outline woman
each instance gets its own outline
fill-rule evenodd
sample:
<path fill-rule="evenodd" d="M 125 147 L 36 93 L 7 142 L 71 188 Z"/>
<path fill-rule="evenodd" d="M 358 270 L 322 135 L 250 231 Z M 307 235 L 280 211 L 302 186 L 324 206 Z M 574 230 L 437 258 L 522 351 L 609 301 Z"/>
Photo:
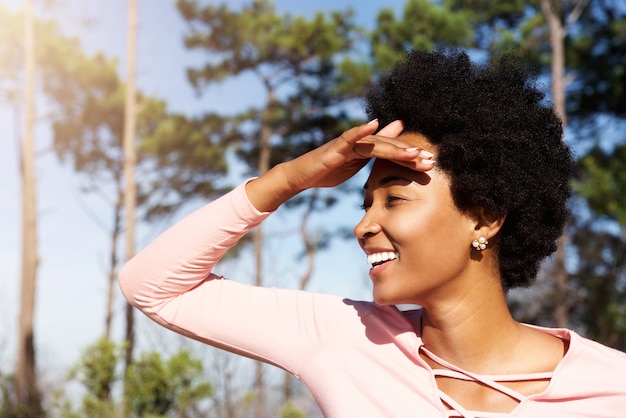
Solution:
<path fill-rule="evenodd" d="M 612 417 L 623 416 L 626 405 L 626 355 L 562 329 L 548 329 L 516 323 L 506 307 L 505 292 L 512 287 L 528 285 L 535 278 L 540 261 L 553 252 L 566 220 L 571 156 L 561 139 L 561 125 L 526 72 L 506 58 L 484 67 L 473 65 L 466 54 L 456 51 L 410 53 L 366 94 L 367 113 L 376 120 L 344 132 L 341 136 L 296 159 L 281 164 L 183 219 L 130 261 L 120 273 L 120 285 L 129 301 L 161 325 L 197 340 L 282 367 L 304 381 L 327 417 Z M 373 302 L 353 301 L 335 296 L 283 289 L 259 288 L 232 282 L 212 273 L 212 268 L 229 248 L 291 197 L 308 188 L 337 186 L 357 173 L 371 159 L 376 159 L 364 189 L 364 215 L 353 231 L 372 268 Z M 417 304 L 422 309 L 400 312 L 395 304 Z"/>

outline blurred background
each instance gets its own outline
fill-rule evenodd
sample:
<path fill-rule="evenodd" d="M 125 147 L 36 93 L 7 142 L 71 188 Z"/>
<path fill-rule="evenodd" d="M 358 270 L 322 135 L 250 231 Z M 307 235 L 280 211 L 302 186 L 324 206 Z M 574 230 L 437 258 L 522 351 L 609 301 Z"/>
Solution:
<path fill-rule="evenodd" d="M 365 119 L 360 99 L 363 89 L 410 48 L 426 50 L 446 45 L 462 47 L 477 63 L 514 50 L 536 71 L 547 98 L 566 123 L 565 138 L 576 154 L 570 224 L 555 256 L 546 261 L 534 286 L 509 293 L 510 307 L 519 321 L 567 328 L 621 350 L 626 348 L 626 4 L 620 0 L 400 0 L 359 2 L 352 0 L 306 2 L 165 0 L 0 0 L 0 257 L 0 417 L 192 417 L 317 417 L 320 413 L 304 387 L 279 370 L 188 341 L 158 327 L 128 308 L 118 289 L 115 276 L 122 263 L 182 216 L 275 164 L 306 152 Z M 220 263 L 216 271 L 243 282 L 340 294 L 355 299 L 371 299 L 366 262 L 350 231 L 360 217 L 358 192 L 365 178 L 359 176 L 338 189 L 310 191 L 291 201 Z"/>

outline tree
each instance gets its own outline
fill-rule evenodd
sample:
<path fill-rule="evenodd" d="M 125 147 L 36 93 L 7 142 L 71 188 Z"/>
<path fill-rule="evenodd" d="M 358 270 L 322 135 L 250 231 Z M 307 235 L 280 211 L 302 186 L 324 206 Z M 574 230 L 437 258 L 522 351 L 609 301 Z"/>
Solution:
<path fill-rule="evenodd" d="M 566 53 L 570 69 L 575 72 L 575 77 L 569 87 L 568 94 L 568 112 L 573 122 L 579 120 L 595 129 L 602 127 L 594 123 L 601 115 L 613 117 L 623 122 L 626 115 L 626 11 L 622 2 L 617 0 L 590 1 L 585 11 L 580 15 L 574 36 L 568 39 Z M 624 140 L 623 134 L 619 140 Z M 586 136 L 588 131 L 581 134 Z"/>
<path fill-rule="evenodd" d="M 24 134 L 21 152 L 21 170 L 23 186 L 23 255 L 20 323 L 18 329 L 18 344 L 14 391 L 18 413 L 35 417 L 43 414 L 41 407 L 42 395 L 38 388 L 33 324 L 35 308 L 36 278 L 38 259 L 36 241 L 36 227 L 37 221 L 35 193 L 34 147 L 35 99 L 39 97 L 46 84 L 46 72 L 50 50 L 62 43 L 59 33 L 51 23 L 35 19 L 33 15 L 31 2 L 26 2 L 24 11 L 21 16 L 8 13 L 4 8 L 0 9 L 3 24 L 0 42 L 0 53 L 3 63 L 0 79 L 4 99 L 14 106 L 18 114 L 24 108 Z M 24 84 L 25 100 L 21 108 L 16 100 L 19 82 Z"/>
<path fill-rule="evenodd" d="M 84 350 L 80 360 L 71 369 L 68 374 L 69 380 L 76 380 L 84 386 L 86 392 L 82 399 L 82 405 L 78 412 L 84 416 L 105 417 L 113 418 L 116 414 L 116 406 L 113 397 L 113 387 L 120 378 L 117 366 L 123 356 L 122 349 L 106 337 L 103 337 Z"/>
<path fill-rule="evenodd" d="M 203 366 L 200 360 L 192 358 L 189 352 L 182 350 L 166 361 L 162 359 L 160 354 L 156 352 L 144 353 L 130 366 L 126 380 L 127 391 L 125 391 L 126 401 L 131 407 L 132 415 L 137 417 L 154 416 L 166 416 L 174 413 L 181 418 L 189 417 L 191 412 L 197 409 L 201 401 L 212 396 L 213 387 L 202 378 Z"/>
<path fill-rule="evenodd" d="M 377 19 L 377 26 L 371 33 L 371 44 L 373 59 L 377 69 L 385 69 L 399 60 L 408 49 L 429 50 L 437 46 L 445 45 L 470 46 L 473 35 L 473 31 L 468 19 L 468 13 L 465 9 L 454 10 L 448 7 L 446 3 L 433 2 L 426 0 L 408 0 L 404 7 L 403 15 L 400 19 L 396 19 L 391 9 L 384 9 L 379 12 Z"/>
<path fill-rule="evenodd" d="M 589 337 L 619 350 L 626 351 L 626 241 L 623 227 L 616 233 L 614 225 L 604 217 L 592 220 L 584 220 L 579 217 L 575 220 L 576 226 L 570 235 L 578 261 L 576 271 L 571 275 L 571 280 L 579 284 L 577 295 L 579 303 L 574 304 L 571 310 L 571 315 L 574 325 Z"/>
<path fill-rule="evenodd" d="M 42 54 L 44 78 L 43 89 L 51 110 L 49 118 L 52 125 L 54 150 L 62 163 L 70 163 L 76 172 L 81 174 L 81 191 L 99 195 L 112 210 L 111 222 L 98 221 L 110 235 L 110 260 L 108 268 L 108 293 L 105 317 L 105 335 L 110 336 L 116 275 L 119 261 L 118 246 L 123 225 L 122 209 L 127 187 L 124 183 L 124 151 L 123 147 L 125 103 L 127 88 L 117 74 L 117 63 L 101 54 L 86 57 L 78 41 L 55 34 L 48 39 Z M 132 96 L 136 101 L 136 120 L 133 137 L 137 151 L 134 161 L 137 174 L 142 180 L 136 195 L 138 218 L 152 220 L 170 214 L 190 197 L 210 196 L 222 191 L 213 184 L 224 175 L 227 168 L 224 156 L 208 141 L 201 154 L 188 144 L 207 141 L 198 124 L 182 115 L 169 113 L 165 102 L 135 92 Z M 172 160 L 185 166 L 172 171 Z M 126 248 L 134 251 L 130 244 Z M 195 181 L 187 183 L 191 177 Z"/>
<path fill-rule="evenodd" d="M 345 111 L 334 111 L 338 106 L 355 97 L 354 92 L 359 84 L 363 86 L 368 79 L 362 65 L 349 56 L 354 43 L 355 28 L 351 20 L 353 14 L 333 12 L 327 17 L 320 13 L 309 19 L 276 14 L 271 3 L 262 0 L 254 1 L 236 13 L 223 6 L 200 6 L 196 1 L 180 0 L 177 5 L 183 17 L 189 24 L 190 30 L 185 39 L 187 48 L 206 51 L 211 57 L 205 66 L 188 70 L 190 82 L 199 89 L 245 73 L 253 74 L 263 87 L 266 95 L 265 104 L 259 108 L 253 108 L 233 116 L 208 114 L 206 119 L 223 123 L 218 129 L 218 140 L 224 148 L 233 147 L 252 175 L 262 174 L 275 164 L 316 146 L 322 141 L 335 135 L 350 118 Z M 254 235 L 256 270 L 255 285 L 263 285 L 263 228 L 257 228 Z M 263 383 L 263 366 L 258 364 L 256 376 L 256 416 L 263 416 L 266 410 Z M 350 80 L 343 71 L 350 70 L 358 81 Z"/>
<path fill-rule="evenodd" d="M 573 234 L 572 239 L 576 245 L 579 261 L 574 278 L 585 291 L 583 295 L 585 302 L 574 306 L 574 316 L 588 335 L 611 346 L 626 351 L 626 258 L 626 207 L 625 203 L 626 181 L 626 145 L 623 141 L 612 149 L 605 150 L 598 146 L 592 148 L 578 163 L 574 185 L 576 192 L 585 201 L 580 203 L 585 212 L 592 212 L 586 219 L 579 215 L 576 220 L 579 225 Z"/>
<path fill-rule="evenodd" d="M 125 259 L 130 260 L 135 252 L 135 224 L 136 196 L 135 171 L 136 163 L 136 121 L 137 105 L 135 83 L 136 73 L 137 13 L 137 0 L 128 0 L 128 19 L 126 65 L 126 84 L 124 105 L 123 150 L 123 161 L 125 186 L 124 191 L 124 200 L 126 248 Z M 126 332 L 125 337 L 127 342 L 125 364 L 127 370 L 132 363 L 135 336 L 134 327 L 134 307 L 127 301 L 126 306 Z"/>
<path fill-rule="evenodd" d="M 24 50 L 25 54 L 24 65 L 24 128 L 21 166 L 22 192 L 22 257 L 20 311 L 19 318 L 15 393 L 18 410 L 21 416 L 36 417 L 43 416 L 40 391 L 38 387 L 35 348 L 34 321 L 37 271 L 38 262 L 37 243 L 36 183 L 34 161 L 35 156 L 34 149 L 35 103 L 36 75 L 34 21 L 31 0 L 26 0 L 24 4 Z"/>
<path fill-rule="evenodd" d="M 122 229 L 122 204 L 124 196 L 122 139 L 123 135 L 125 86 L 118 77 L 115 62 L 99 54 L 86 56 L 77 40 L 61 35 L 55 23 L 37 20 L 35 33 L 38 46 L 36 58 L 41 82 L 37 91 L 38 99 L 44 102 L 48 111 L 45 121 L 51 123 L 54 150 L 61 161 L 71 163 L 76 172 L 81 174 L 82 192 L 97 193 L 111 205 L 113 216 L 110 229 L 111 247 L 109 273 L 109 294 L 105 319 L 105 333 L 110 335 L 113 295 L 118 259 L 118 239 Z M 169 113 L 165 103 L 136 93 L 140 108 L 137 114 L 137 138 L 147 138 L 139 144 L 138 160 L 143 180 L 137 198 L 141 216 L 147 220 L 168 214 L 180 206 L 187 196 L 210 195 L 223 190 L 214 186 L 214 180 L 221 178 L 227 168 L 224 156 L 209 143 L 202 154 L 194 154 L 185 143 L 206 141 L 206 137 L 197 128 L 199 124 L 183 116 Z M 4 98 L 11 100 L 24 71 L 4 73 L 4 69 L 19 69 L 24 57 L 14 51 L 22 42 L 17 29 L 22 26 L 15 23 L 18 18 L 0 9 L 6 23 L 1 29 L 4 35 L 0 41 L 0 56 L 7 58 L 2 67 L 2 93 L 9 92 Z M 172 160 L 181 161 L 186 167 L 177 171 L 166 169 Z M 190 177 L 195 178 L 194 186 L 190 188 L 183 183 Z M 172 138 L 179 141 L 176 145 L 166 142 Z M 35 412 L 27 416 L 38 416 Z M 26 376 L 20 372 L 15 375 Z"/>
<path fill-rule="evenodd" d="M 586 5 L 587 0 L 580 0 L 574 3 L 574 7 L 570 14 L 565 17 L 565 24 L 561 17 L 562 11 L 561 2 L 555 2 L 551 0 L 541 0 L 541 7 L 549 28 L 551 56 L 551 87 L 554 110 L 562 121 L 564 128 L 567 124 L 565 93 L 566 88 L 564 74 L 566 65 L 565 60 L 565 39 L 568 27 L 566 25 L 575 22 Z M 570 308 L 569 303 L 566 299 L 567 283 L 568 274 L 566 268 L 567 233 L 560 238 L 555 258 L 554 281 L 554 320 L 557 327 L 564 328 L 569 327 L 569 317 L 568 312 Z"/>
<path fill-rule="evenodd" d="M 68 375 L 68 379 L 80 383 L 85 390 L 80 407 L 74 408 L 67 404 L 61 407 L 60 415 L 67 418 L 90 417 L 112 418 L 119 417 L 121 409 L 126 409 L 125 416 L 137 417 L 160 416 L 176 416 L 183 417 L 200 416 L 203 402 L 213 395 L 213 389 L 203 376 L 204 369 L 200 360 L 192 357 L 188 351 L 182 350 L 176 352 L 165 361 L 158 352 L 142 352 L 125 373 L 125 344 L 118 345 L 103 336 L 84 350 L 79 361 L 72 367 Z M 123 379 L 125 383 L 123 399 L 116 398 L 113 387 Z"/>

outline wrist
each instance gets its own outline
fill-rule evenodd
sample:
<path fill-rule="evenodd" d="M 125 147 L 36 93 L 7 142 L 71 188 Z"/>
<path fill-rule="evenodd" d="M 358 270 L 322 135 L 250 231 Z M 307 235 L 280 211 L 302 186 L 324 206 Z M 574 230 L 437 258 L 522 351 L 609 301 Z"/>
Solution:
<path fill-rule="evenodd" d="M 290 179 L 288 167 L 289 161 L 275 166 L 259 177 L 248 182 L 245 187 L 245 190 L 249 200 L 256 209 L 262 212 L 270 212 L 274 211 L 282 204 L 297 194 L 302 190 Z"/>

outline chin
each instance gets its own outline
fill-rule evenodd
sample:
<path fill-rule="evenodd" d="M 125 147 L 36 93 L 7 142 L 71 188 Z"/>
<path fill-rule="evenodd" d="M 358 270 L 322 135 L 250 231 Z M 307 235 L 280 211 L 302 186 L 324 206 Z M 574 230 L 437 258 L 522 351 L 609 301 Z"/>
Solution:
<path fill-rule="evenodd" d="M 384 306 L 395 305 L 402 302 L 400 302 L 395 298 L 387 296 L 389 295 L 384 295 L 376 294 L 376 291 L 373 295 L 373 301 L 378 305 Z"/>

